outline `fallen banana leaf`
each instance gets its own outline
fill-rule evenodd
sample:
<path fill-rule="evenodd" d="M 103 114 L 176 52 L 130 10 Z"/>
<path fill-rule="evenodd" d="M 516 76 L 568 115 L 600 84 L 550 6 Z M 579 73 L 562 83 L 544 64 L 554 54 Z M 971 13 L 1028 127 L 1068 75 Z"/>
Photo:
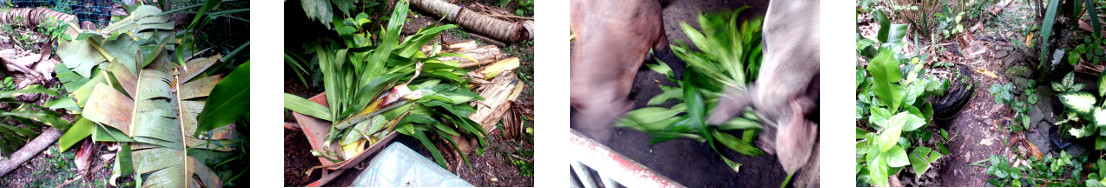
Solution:
<path fill-rule="evenodd" d="M 212 85 L 220 79 L 216 76 L 193 79 L 222 56 L 216 56 L 189 63 L 190 70 L 173 70 L 174 64 L 168 61 L 168 54 L 163 53 L 150 65 L 138 70 L 136 84 L 121 80 L 119 85 L 135 87 L 119 90 L 104 83 L 97 83 L 84 110 L 83 116 L 89 120 L 106 125 L 109 138 L 130 137 L 135 143 L 129 145 L 136 173 L 149 175 L 142 177 L 133 177 L 144 187 L 168 186 L 173 187 L 200 183 L 204 187 L 218 187 L 222 184 L 217 176 L 208 168 L 188 154 L 188 148 L 227 151 L 231 149 L 220 143 L 228 137 L 195 138 L 197 125 L 196 119 L 205 102 L 196 100 L 207 96 L 207 92 L 196 92 L 203 90 L 210 90 Z M 129 76 L 129 71 L 111 71 L 115 77 Z M 229 132 L 226 126 L 213 131 L 218 132 Z M 126 95 L 126 91 L 135 91 L 132 99 Z M 112 133 L 111 129 L 117 129 L 122 135 Z M 193 92 L 194 93 L 176 92 L 173 90 Z M 217 133 L 211 135 L 226 135 Z M 126 156 L 120 153 L 119 157 Z"/>

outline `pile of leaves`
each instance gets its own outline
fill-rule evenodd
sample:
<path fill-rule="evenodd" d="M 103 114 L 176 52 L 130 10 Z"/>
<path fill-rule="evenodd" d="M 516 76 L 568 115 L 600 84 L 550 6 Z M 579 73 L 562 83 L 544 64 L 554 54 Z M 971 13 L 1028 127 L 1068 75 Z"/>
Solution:
<path fill-rule="evenodd" d="M 405 1 L 397 1 L 385 27 L 375 32 L 364 26 L 371 22 L 367 13 L 351 14 L 343 3 L 335 3 L 343 14 L 326 15 L 331 7 L 330 2 L 316 2 L 304 0 L 303 7 L 309 18 L 318 19 L 341 38 L 324 38 L 302 45 L 303 51 L 285 50 L 285 62 L 299 71 L 300 76 L 310 73 L 309 69 L 318 68 L 327 100 L 327 107 L 290 94 L 284 94 L 285 108 L 306 115 L 329 121 L 332 125 L 324 143 L 325 151 L 312 151 L 317 156 L 321 156 L 337 162 L 351 158 L 393 131 L 416 138 L 428 149 L 439 166 L 446 167 L 446 161 L 429 136 L 436 135 L 449 142 L 454 149 L 460 150 L 452 136 L 460 135 L 467 138 L 476 138 L 480 154 L 485 146 L 485 130 L 467 116 L 476 112 L 469 102 L 484 100 L 470 89 L 466 70 L 459 68 L 460 62 L 436 60 L 445 56 L 457 56 L 473 59 L 464 55 L 440 53 L 437 46 L 427 51 L 420 50 L 441 32 L 459 26 L 453 25 L 443 25 L 424 28 L 401 40 L 399 35 L 407 16 L 409 3 Z M 342 148 L 329 148 L 336 140 Z M 458 152 L 467 165 L 468 161 L 463 152 Z M 334 22 L 324 22 L 331 17 Z"/>
<path fill-rule="evenodd" d="M 204 71 L 220 62 L 221 54 L 210 57 L 195 57 L 189 52 L 183 52 L 183 40 L 177 37 L 190 35 L 189 30 L 175 33 L 171 19 L 158 8 L 144 4 L 128 8 L 129 16 L 117 20 L 99 31 L 81 30 L 71 22 L 59 44 L 57 53 L 65 63 L 56 67 L 56 74 L 69 94 L 52 108 L 64 109 L 77 116 L 74 125 L 57 141 L 63 151 L 88 137 L 97 142 L 110 142 L 121 146 L 114 161 L 111 185 L 190 187 L 220 187 L 230 185 L 249 171 L 241 169 L 213 171 L 212 167 L 221 169 L 233 161 L 244 161 L 249 156 L 244 156 L 248 140 L 235 127 L 249 125 L 241 121 L 248 115 L 249 61 L 238 65 L 227 75 L 208 74 Z M 116 182 L 121 177 L 130 177 L 136 182 Z"/>
<path fill-rule="evenodd" d="M 618 122 L 617 126 L 634 128 L 653 136 L 652 144 L 679 138 L 687 138 L 709 143 L 729 167 L 738 172 L 741 165 L 723 156 L 715 145 L 719 144 L 748 156 L 759 156 L 765 153 L 754 146 L 752 142 L 761 126 L 758 118 L 752 110 L 746 110 L 743 115 L 718 126 L 708 126 L 705 121 L 706 113 L 715 106 L 725 88 L 735 88 L 743 90 L 747 84 L 755 81 L 762 57 L 760 19 L 745 20 L 738 24 L 738 16 L 747 6 L 728 14 L 699 14 L 698 19 L 702 30 L 697 30 L 686 23 L 681 23 L 681 27 L 695 46 L 703 52 L 693 51 L 682 43 L 670 46 L 674 53 L 688 65 L 681 81 L 674 78 L 673 70 L 664 63 L 646 65 L 650 69 L 663 74 L 673 83 L 677 83 L 677 87 L 661 86 L 663 93 L 649 100 L 648 105 L 658 106 L 672 100 L 677 103 L 669 107 L 646 107 L 628 112 L 625 117 Z M 734 136 L 733 131 L 741 131 L 741 137 Z"/>

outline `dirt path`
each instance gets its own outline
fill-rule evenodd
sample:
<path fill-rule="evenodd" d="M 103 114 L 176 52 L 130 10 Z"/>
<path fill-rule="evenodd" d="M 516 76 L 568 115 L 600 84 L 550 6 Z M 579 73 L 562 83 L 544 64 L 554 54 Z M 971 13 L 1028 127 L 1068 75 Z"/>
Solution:
<path fill-rule="evenodd" d="M 942 61 L 949 61 L 968 66 L 973 73 L 972 81 L 973 85 L 972 90 L 973 96 L 966 107 L 953 119 L 943 122 L 937 122 L 938 126 L 947 130 L 951 139 L 946 144 L 950 153 L 945 159 L 941 159 L 937 186 L 987 186 L 986 180 L 990 177 L 986 172 L 987 168 L 970 164 L 989 158 L 993 155 L 1013 157 L 1012 148 L 1022 144 L 1011 143 L 1010 140 L 1024 139 L 1025 136 L 1018 133 L 1011 134 L 1003 128 L 1014 123 L 1015 114 L 1010 107 L 996 103 L 993 97 L 988 90 L 992 84 L 1006 84 L 1012 82 L 1022 82 L 1014 77 L 1005 75 L 1020 74 L 1006 71 L 1009 67 L 1029 61 L 1024 54 L 1025 46 L 1015 46 L 1014 41 L 1024 41 L 1025 37 L 1020 34 L 1017 29 L 1018 25 L 1011 24 L 1010 16 L 1029 17 L 1030 10 L 1020 8 L 1024 6 L 1021 2 L 1015 2 L 997 15 L 985 17 L 981 23 L 967 23 L 965 27 L 973 26 L 972 34 L 962 34 L 959 40 L 953 40 L 952 44 L 937 44 L 946 49 L 957 49 L 958 53 L 946 52 L 938 55 Z M 1038 103 L 1048 103 L 1046 99 Z M 984 167 L 990 163 L 983 162 Z"/>

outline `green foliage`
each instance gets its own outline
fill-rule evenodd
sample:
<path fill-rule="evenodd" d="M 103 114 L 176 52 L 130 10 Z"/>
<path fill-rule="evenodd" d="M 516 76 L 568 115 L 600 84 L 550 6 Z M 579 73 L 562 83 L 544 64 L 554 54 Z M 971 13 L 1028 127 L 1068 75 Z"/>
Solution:
<path fill-rule="evenodd" d="M 987 174 L 993 177 L 987 180 L 988 184 L 999 187 L 1010 186 L 1017 187 L 1024 186 L 1047 187 L 1068 187 L 1080 185 L 1081 178 L 1075 178 L 1081 176 L 1083 169 L 1083 164 L 1086 160 L 1087 156 L 1077 157 L 1070 156 L 1066 151 L 1061 150 L 1060 158 L 1055 158 L 1051 155 L 1047 155 L 1041 161 L 1034 158 L 1024 159 L 1029 161 L 1029 166 L 1024 166 L 1014 167 L 1008 159 L 1004 157 L 993 155 L 989 158 L 990 166 L 987 167 Z M 1086 183 L 1093 183 L 1089 181 Z"/>
<path fill-rule="evenodd" d="M 1020 187 L 1025 180 L 1022 175 L 1023 170 L 1028 171 L 1025 167 L 1013 168 L 1007 158 L 995 155 L 992 155 L 989 159 L 990 165 L 987 169 L 987 174 L 994 176 L 995 177 L 986 181 L 993 186 L 998 186 L 1003 187 L 1007 186 Z"/>
<path fill-rule="evenodd" d="M 532 16 L 534 12 L 534 0 L 518 0 L 519 5 L 518 6 L 515 11 L 516 15 L 523 16 Z"/>
<path fill-rule="evenodd" d="M 57 20 L 53 17 L 45 17 L 48 19 L 41 23 L 40 23 L 36 29 L 38 32 L 47 36 L 48 36 L 51 41 L 55 41 L 61 38 L 64 33 L 69 26 L 67 21 L 64 23 Z"/>
<path fill-rule="evenodd" d="M 1052 82 L 1051 85 L 1052 89 L 1058 93 L 1065 93 L 1079 91 L 1083 90 L 1086 86 L 1082 83 L 1074 83 L 1074 72 L 1070 72 L 1059 82 Z"/>
<path fill-rule="evenodd" d="M 939 159 L 944 154 L 926 147 L 915 147 L 910 144 L 929 140 L 932 134 L 921 129 L 932 120 L 932 106 L 924 100 L 930 95 L 942 93 L 947 87 L 940 86 L 944 81 L 932 77 L 926 78 L 924 72 L 924 63 L 918 61 L 918 58 L 912 58 L 900 67 L 900 60 L 890 48 L 881 48 L 879 54 L 870 60 L 866 67 L 857 67 L 858 71 L 864 69 L 869 76 L 858 72 L 857 81 L 859 86 L 857 95 L 858 107 L 865 107 L 868 111 L 857 111 L 857 120 L 867 120 L 867 127 L 857 127 L 856 139 L 857 175 L 859 185 L 870 184 L 878 186 L 888 186 L 888 177 L 910 164 L 916 174 L 924 174 L 931 163 Z M 868 132 L 869 128 L 877 132 Z M 912 155 L 907 155 L 908 149 Z"/>
<path fill-rule="evenodd" d="M 715 151 L 721 153 L 715 145 L 719 144 L 743 154 L 753 156 L 764 155 L 762 151 L 753 146 L 752 141 L 760 127 L 759 119 L 750 109 L 744 114 L 719 126 L 705 126 L 706 112 L 715 106 L 723 89 L 729 87 L 744 89 L 746 84 L 755 81 L 761 60 L 760 27 L 760 19 L 755 19 L 738 22 L 738 16 L 746 7 L 742 7 L 729 14 L 710 14 L 697 16 L 702 30 L 698 30 L 685 23 L 681 23 L 682 28 L 694 45 L 703 52 L 695 51 L 682 43 L 671 47 L 676 56 L 687 63 L 685 74 L 681 81 L 674 78 L 672 69 L 664 63 L 645 65 L 650 69 L 666 75 L 670 81 L 679 85 L 678 87 L 660 86 L 665 92 L 650 99 L 648 104 L 654 106 L 661 105 L 673 100 L 677 103 L 670 107 L 648 107 L 635 110 L 630 112 L 615 125 L 629 127 L 648 133 L 653 136 L 652 144 L 678 138 L 687 138 L 709 143 Z M 736 171 L 740 165 L 719 154 L 727 165 Z M 729 132 L 742 130 L 740 138 Z"/>
<path fill-rule="evenodd" d="M 201 133 L 225 126 L 249 115 L 249 105 L 250 85 L 249 78 L 250 62 L 246 62 L 227 75 L 227 77 L 221 80 L 213 88 L 203 109 L 197 118 L 198 122 L 195 137 Z"/>
<path fill-rule="evenodd" d="M 988 91 L 995 97 L 995 102 L 1001 104 L 1013 104 L 1014 96 L 1012 92 L 1013 88 L 1012 83 L 1008 83 L 1004 85 L 1002 84 L 993 84 Z"/>
<path fill-rule="evenodd" d="M 1016 112 L 1015 122 L 1016 122 L 1018 126 L 1010 127 L 1012 131 L 1020 131 L 1024 129 L 1028 129 L 1031 125 L 1029 117 L 1029 112 L 1033 110 L 1033 108 L 1037 101 L 1037 96 L 1035 92 L 1035 81 L 1031 80 L 1028 83 L 1028 89 L 1024 89 L 1022 96 L 1015 98 L 1013 92 L 1013 83 L 1001 84 L 993 84 L 988 91 L 995 97 L 995 102 L 1001 105 L 1007 105 Z"/>
<path fill-rule="evenodd" d="M 1083 43 L 1078 44 L 1075 48 L 1069 50 L 1067 58 L 1069 64 L 1073 65 L 1077 65 L 1080 60 L 1088 61 L 1097 66 L 1099 63 L 1106 54 L 1104 54 L 1103 46 L 1106 45 L 1106 41 L 1100 36 L 1094 37 L 1088 36 L 1084 38 Z"/>
<path fill-rule="evenodd" d="M 62 114 L 57 112 L 51 111 L 47 108 L 36 104 L 17 101 L 16 96 L 39 93 L 49 96 L 58 96 L 59 94 L 56 89 L 48 89 L 39 85 L 32 85 L 19 89 L 10 88 L 11 77 L 6 77 L 3 82 L 5 86 L 0 91 L 0 103 L 10 106 L 13 109 L 6 109 L 0 112 L 0 122 L 6 122 L 13 121 L 21 123 L 23 126 L 9 125 L 0 123 L 0 154 L 7 156 L 21 148 L 28 141 L 36 137 L 39 133 L 31 128 L 40 128 L 44 125 L 52 126 L 60 130 L 64 131 L 70 128 L 70 123 L 62 118 Z"/>
<path fill-rule="evenodd" d="M 533 160 L 532 162 L 534 152 L 533 149 L 521 147 L 515 151 L 510 159 L 509 163 L 517 168 L 521 176 L 526 177 L 533 177 L 534 171 Z M 517 156 L 520 158 L 515 158 L 512 156 Z"/>
<path fill-rule="evenodd" d="M 1106 164 L 1106 159 L 1099 159 L 1091 165 L 1091 169 L 1084 183 L 1084 186 L 1089 187 L 1106 187 L 1103 183 L 1106 179 Z"/>
<path fill-rule="evenodd" d="M 1065 106 L 1065 110 L 1068 118 L 1055 124 L 1062 125 L 1066 127 L 1070 127 L 1068 131 L 1071 136 L 1078 138 L 1092 136 L 1096 139 L 1095 150 L 1101 150 L 1106 149 L 1106 132 L 1100 132 L 1101 128 L 1106 127 L 1106 108 L 1104 108 L 1102 99 L 1106 94 L 1106 85 L 1106 75 L 1100 76 L 1098 82 L 1099 91 L 1097 95 L 1085 91 L 1081 91 L 1084 87 L 1082 83 L 1078 84 L 1074 83 L 1074 73 L 1069 73 L 1060 83 L 1053 82 L 1051 87 L 1058 92 L 1065 91 L 1057 95 L 1060 101 Z"/>
<path fill-rule="evenodd" d="M 938 26 L 937 28 L 941 35 L 943 39 L 958 35 L 960 33 L 965 31 L 962 22 L 966 12 L 959 12 L 954 16 L 950 13 L 948 15 L 941 13 L 935 13 L 938 20 Z"/>
<path fill-rule="evenodd" d="M 242 98 L 233 96 L 235 92 L 244 92 L 248 97 L 249 80 L 234 85 L 231 91 L 214 96 L 210 89 L 219 87 L 220 76 L 204 72 L 221 60 L 229 60 L 225 57 L 192 58 L 199 55 L 189 48 L 190 38 L 174 38 L 188 33 L 173 34 L 173 24 L 161 10 L 152 6 L 138 6 L 133 8 L 128 17 L 117 20 L 100 31 L 83 31 L 73 27 L 68 28 L 59 44 L 58 53 L 66 64 L 55 69 L 64 87 L 72 93 L 50 107 L 67 109 L 78 115 L 77 124 L 59 139 L 60 148 L 66 149 L 87 136 L 96 141 L 121 143 L 122 149 L 118 151 L 113 177 L 140 175 L 132 177 L 141 185 L 179 186 L 188 183 L 200 183 L 204 186 L 233 186 L 240 182 L 235 180 L 249 170 L 246 164 L 247 137 L 239 134 L 248 131 L 248 123 L 240 121 L 236 127 L 244 131 L 227 129 L 226 122 L 240 119 L 240 115 L 224 111 L 221 124 L 210 117 L 198 117 L 205 104 L 221 104 L 220 100 L 234 100 L 240 104 Z M 200 129 L 215 129 L 207 134 L 188 132 L 196 130 L 197 120 L 210 121 L 211 127 Z M 207 1 L 204 10 L 218 10 L 219 1 Z M 202 17 L 206 19 L 243 11 L 215 12 Z M 228 75 L 227 83 L 241 81 L 241 73 Z M 238 111 L 242 109 L 223 106 L 220 110 Z M 131 144 L 142 149 L 130 150 Z M 215 167 L 219 172 L 213 172 L 209 167 Z M 150 168 L 156 163 L 161 168 Z M 188 61 L 182 58 L 189 55 Z M 125 114 L 118 112 L 136 112 Z"/>

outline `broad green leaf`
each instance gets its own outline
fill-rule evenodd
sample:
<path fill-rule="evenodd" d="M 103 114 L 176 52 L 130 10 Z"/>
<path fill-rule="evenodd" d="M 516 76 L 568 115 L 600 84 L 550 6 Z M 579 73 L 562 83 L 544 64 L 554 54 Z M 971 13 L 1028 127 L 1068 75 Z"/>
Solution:
<path fill-rule="evenodd" d="M 905 151 L 902 147 L 896 145 L 889 150 L 880 154 L 884 156 L 882 157 L 885 161 L 885 163 L 891 167 L 902 167 L 910 164 L 908 157 Z"/>
<path fill-rule="evenodd" d="M 878 23 L 880 27 L 877 34 L 877 40 L 882 43 L 889 43 L 889 33 L 891 29 L 891 23 L 883 11 L 872 11 L 873 15 L 875 19 Z"/>
<path fill-rule="evenodd" d="M 58 142 L 59 148 L 63 152 L 73 145 L 90 136 L 92 133 L 96 125 L 92 122 L 84 118 L 80 118 L 74 125 L 59 138 Z"/>
<path fill-rule="evenodd" d="M 867 67 L 867 69 L 874 79 L 873 91 L 880 100 L 885 104 L 889 106 L 891 110 L 896 110 L 902 102 L 905 95 L 905 89 L 896 84 L 901 78 L 901 73 L 898 67 L 898 62 L 894 58 L 891 50 L 882 50 L 875 58 L 873 58 Z"/>
<path fill-rule="evenodd" d="M 908 120 L 906 115 L 900 115 L 906 113 L 904 112 L 901 113 L 887 120 L 887 124 L 876 139 L 876 145 L 880 152 L 886 152 L 894 147 L 898 142 L 901 135 L 902 130 Z"/>
<path fill-rule="evenodd" d="M 908 28 L 909 24 L 892 24 L 890 25 L 890 29 L 888 32 L 888 38 L 886 39 L 886 43 L 889 44 L 897 44 L 902 42 L 904 37 L 908 31 Z"/>
<path fill-rule="evenodd" d="M 250 83 L 249 79 L 250 61 L 240 65 L 225 78 L 218 82 L 211 91 L 207 99 L 203 109 L 197 118 L 198 122 L 197 129 L 197 134 L 230 124 L 249 115 L 250 93 Z"/>
<path fill-rule="evenodd" d="M 884 108 L 872 108 L 870 109 L 871 115 L 869 118 L 870 125 L 875 125 L 878 127 L 882 127 L 886 128 L 887 122 L 887 120 L 891 118 L 892 116 L 891 112 L 888 110 Z"/>
<path fill-rule="evenodd" d="M 302 0 L 301 5 L 307 17 L 313 21 L 317 21 L 323 24 L 328 28 L 331 28 L 330 22 L 333 18 L 332 6 L 331 5 L 330 0 Z"/>
<path fill-rule="evenodd" d="M 911 153 L 909 157 L 910 163 L 917 177 L 921 177 L 929 168 L 931 163 L 935 161 L 942 156 L 939 152 L 926 147 L 916 147 Z"/>
<path fill-rule="evenodd" d="M 1066 107 L 1080 114 L 1090 114 L 1095 105 L 1096 99 L 1093 94 L 1081 91 L 1073 91 L 1075 92 L 1062 93 L 1058 95 L 1062 104 Z"/>
<path fill-rule="evenodd" d="M 748 119 L 742 118 L 734 118 L 721 125 L 717 128 L 724 131 L 735 130 L 758 129 L 762 128 L 760 123 L 756 121 Z"/>
<path fill-rule="evenodd" d="M 926 125 L 926 120 L 916 114 L 912 113 L 900 113 L 895 115 L 892 119 L 896 118 L 903 119 L 905 123 L 902 131 L 912 131 L 922 127 Z"/>
<path fill-rule="evenodd" d="M 868 167 L 867 169 L 869 173 L 869 183 L 873 184 L 877 186 L 888 186 L 888 178 L 890 169 L 883 158 L 884 156 L 879 153 L 868 153 L 866 158 L 866 162 Z"/>

